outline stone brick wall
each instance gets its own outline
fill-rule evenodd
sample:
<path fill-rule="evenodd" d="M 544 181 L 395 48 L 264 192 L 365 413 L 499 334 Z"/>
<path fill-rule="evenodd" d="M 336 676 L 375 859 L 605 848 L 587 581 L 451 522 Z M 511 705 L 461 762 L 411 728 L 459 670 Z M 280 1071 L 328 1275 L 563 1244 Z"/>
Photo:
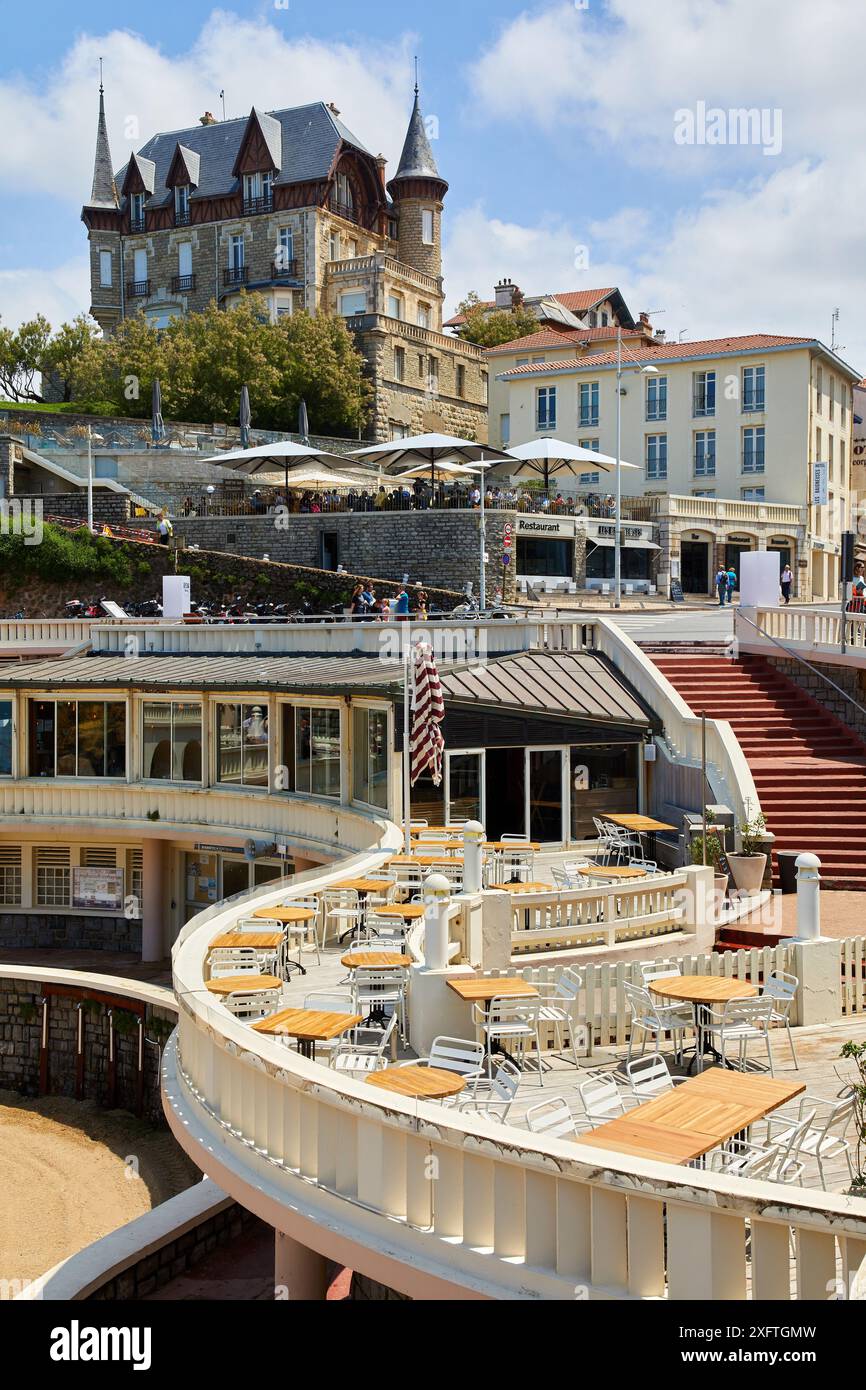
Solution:
<path fill-rule="evenodd" d="M 766 656 L 768 664 L 786 676 L 859 736 L 866 740 L 866 671 L 842 665 L 823 665 L 812 662 L 815 667 L 849 695 L 861 708 L 856 708 L 823 679 L 793 658 Z"/>
<path fill-rule="evenodd" d="M 411 434 L 439 432 L 486 442 L 488 437 L 488 413 L 486 399 L 486 362 L 476 347 L 423 329 L 414 324 L 383 316 L 370 316 L 350 322 L 376 388 L 370 432 L 379 440 L 393 438 L 395 425 L 402 426 Z M 394 353 L 403 350 L 403 380 L 399 382 Z M 432 389 L 430 356 L 437 360 L 436 387 Z M 462 396 L 457 374 L 462 367 Z"/>
<path fill-rule="evenodd" d="M 114 1096 L 109 1095 L 109 1025 L 106 1005 L 90 999 L 84 1006 L 84 1072 L 81 1098 L 103 1105 L 113 1101 L 114 1106 L 136 1112 L 138 1104 L 138 1023 L 125 1032 L 126 1011 L 120 1005 L 113 1015 L 116 1021 L 114 1040 L 116 1073 Z M 31 1097 L 40 1094 L 41 989 L 35 982 L 0 976 L 0 1086 Z M 49 1004 L 48 1094 L 76 1097 L 78 1017 L 77 999 L 52 994 Z M 176 1021 L 175 1011 L 147 1005 L 145 1015 L 145 1038 L 159 1042 L 160 1048 L 145 1042 L 141 1115 L 154 1125 L 165 1126 L 160 1090 L 159 1060 L 163 1043 Z M 88 1000 L 88 989 L 83 983 L 79 999 Z"/>
<path fill-rule="evenodd" d="M 326 532 L 338 536 L 339 560 L 353 575 L 375 574 L 381 579 L 400 582 L 404 573 L 424 585 L 432 601 L 436 601 L 428 580 L 434 576 L 441 588 L 460 592 L 468 581 L 478 593 L 480 566 L 479 520 L 477 511 L 446 510 L 421 512 L 341 513 L 326 515 L 288 515 L 278 527 L 274 517 L 210 518 L 177 518 L 174 533 L 207 549 L 257 556 L 268 555 L 272 560 L 291 561 L 296 565 L 316 566 L 321 556 L 321 536 Z M 509 522 L 514 527 L 515 512 L 498 511 L 487 514 L 488 589 L 491 595 L 501 581 L 504 528 Z M 513 561 L 505 570 L 505 601 L 512 601 L 515 591 Z M 195 563 L 193 556 L 182 557 L 181 570 Z M 316 571 L 316 583 L 328 577 L 326 572 Z"/>
<path fill-rule="evenodd" d="M 141 921 L 111 916 L 90 917 L 82 915 L 55 913 L 41 913 L 37 911 L 16 913 L 0 912 L 0 954 L 3 949 L 74 949 L 129 953 L 141 956 Z"/>
<path fill-rule="evenodd" d="M 88 501 L 86 489 L 77 492 L 42 494 L 15 494 L 22 502 L 41 501 L 45 517 L 55 516 L 88 522 Z M 131 502 L 128 495 L 103 488 L 93 487 L 93 516 L 95 525 L 125 525 L 131 520 Z"/>
<path fill-rule="evenodd" d="M 135 1301 L 146 1297 L 194 1267 L 218 1248 L 231 1243 L 257 1228 L 264 1228 L 264 1223 L 237 1203 L 233 1203 L 194 1227 L 168 1241 L 157 1250 L 145 1255 L 89 1296 L 86 1301 Z"/>

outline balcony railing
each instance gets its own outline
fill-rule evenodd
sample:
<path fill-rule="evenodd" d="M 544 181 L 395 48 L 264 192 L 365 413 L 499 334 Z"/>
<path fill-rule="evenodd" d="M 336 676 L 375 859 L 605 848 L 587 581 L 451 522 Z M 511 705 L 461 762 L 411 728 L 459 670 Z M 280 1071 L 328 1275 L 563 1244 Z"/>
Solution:
<path fill-rule="evenodd" d="M 243 199 L 243 211 L 244 215 L 251 215 L 256 214 L 269 213 L 273 211 L 273 195 L 269 194 Z"/>
<path fill-rule="evenodd" d="M 338 216 L 346 220 L 357 223 L 358 219 L 358 215 L 354 206 L 347 204 L 336 199 L 332 198 L 328 203 L 329 211 Z"/>
<path fill-rule="evenodd" d="M 187 275 L 172 276 L 171 287 L 173 293 L 193 291 L 196 285 L 196 277 L 194 273 Z"/>
<path fill-rule="evenodd" d="M 188 209 L 184 211 L 175 209 L 175 226 L 186 226 L 190 225 L 190 212 Z"/>
<path fill-rule="evenodd" d="M 127 282 L 127 294 L 128 298 L 148 297 L 151 292 L 151 281 L 148 279 Z"/>
<path fill-rule="evenodd" d="M 130 216 L 130 233 L 132 234 L 145 232 L 146 228 L 146 216 L 136 217 Z"/>
<path fill-rule="evenodd" d="M 229 286 L 241 284 L 245 284 L 248 279 L 248 267 L 245 265 L 226 268 L 223 273 L 223 282 L 225 286 Z"/>
<path fill-rule="evenodd" d="M 292 259 L 279 262 L 272 262 L 272 278 L 276 279 L 289 278 L 297 278 L 297 260 Z"/>

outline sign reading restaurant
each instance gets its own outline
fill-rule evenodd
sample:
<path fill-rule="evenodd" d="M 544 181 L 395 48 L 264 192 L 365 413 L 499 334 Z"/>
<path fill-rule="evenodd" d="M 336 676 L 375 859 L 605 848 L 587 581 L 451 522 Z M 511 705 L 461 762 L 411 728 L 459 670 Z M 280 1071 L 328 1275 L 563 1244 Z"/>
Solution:
<path fill-rule="evenodd" d="M 571 517 L 546 518 L 533 516 L 527 517 L 518 516 L 516 522 L 517 534 L 536 537 L 573 537 L 575 533 L 575 519 Z"/>

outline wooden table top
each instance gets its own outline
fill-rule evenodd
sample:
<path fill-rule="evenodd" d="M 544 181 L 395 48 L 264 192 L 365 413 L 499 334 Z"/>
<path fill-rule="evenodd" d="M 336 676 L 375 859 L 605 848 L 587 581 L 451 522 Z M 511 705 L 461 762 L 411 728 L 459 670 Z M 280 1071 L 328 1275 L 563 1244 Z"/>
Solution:
<path fill-rule="evenodd" d="M 540 851 L 541 847 L 540 843 L 534 842 L 490 841 L 483 842 L 483 848 L 487 850 L 492 850 L 522 852 L 536 852 Z"/>
<path fill-rule="evenodd" d="M 698 1003 L 722 1003 L 734 999 L 755 998 L 759 992 L 756 986 L 748 982 L 726 977 L 703 975 L 682 975 L 663 978 L 649 982 L 648 987 L 651 993 L 668 998 Z"/>
<path fill-rule="evenodd" d="M 553 885 L 547 883 L 533 882 L 508 882 L 495 885 L 496 891 L 504 891 L 518 895 L 523 894 L 546 893 L 552 896 L 558 893 L 558 889 Z"/>
<path fill-rule="evenodd" d="M 277 948 L 283 944 L 285 938 L 282 932 L 269 932 L 235 931 L 222 934 L 215 938 L 210 944 L 209 950 L 242 948 L 263 950 Z"/>
<path fill-rule="evenodd" d="M 639 832 L 674 831 L 677 827 L 657 820 L 651 817 L 632 813 L 625 814 L 600 812 L 598 818 L 614 823 L 627 829 Z"/>
<path fill-rule="evenodd" d="M 439 1099 L 457 1094 L 465 1088 L 465 1079 L 457 1074 L 432 1067 L 407 1066 L 403 1067 L 390 1067 L 378 1072 L 371 1073 L 363 1078 L 369 1084 L 412 1098 Z"/>
<path fill-rule="evenodd" d="M 352 890 L 362 895 L 378 891 L 383 891 L 392 886 L 389 880 L 358 878 L 344 880 L 330 886 L 334 889 L 345 890 Z"/>
<path fill-rule="evenodd" d="M 252 1024 L 253 1030 L 270 1035 L 288 1035 L 307 1041 L 327 1041 L 354 1027 L 363 1020 L 363 1016 L 344 1013 L 288 1008 Z"/>
<path fill-rule="evenodd" d="M 462 998 L 468 1002 L 487 1001 L 495 997 L 522 998 L 537 997 L 539 992 L 536 986 L 520 977 L 477 978 L 466 977 L 447 980 L 448 985 Z"/>
<path fill-rule="evenodd" d="M 729 1139 L 805 1091 L 805 1082 L 784 1080 L 720 1069 L 706 1071 L 654 1100 L 577 1138 L 576 1143 L 611 1149 L 636 1156 L 681 1164 L 689 1162 Z"/>
<path fill-rule="evenodd" d="M 629 880 L 647 877 L 647 871 L 637 867 L 615 865 L 607 866 L 600 865 L 595 867 L 586 867 L 580 871 L 587 877 L 603 877 L 620 880 Z"/>
<path fill-rule="evenodd" d="M 255 918 L 277 921 L 288 924 L 306 921 L 316 916 L 316 909 L 290 906 L 278 906 L 274 907 L 258 909 L 252 914 Z"/>
<path fill-rule="evenodd" d="M 427 907 L 422 903 L 406 903 L 402 904 L 389 904 L 376 908 L 375 917 L 394 917 L 406 920 L 417 920 L 424 916 Z"/>
<path fill-rule="evenodd" d="M 410 836 L 414 838 L 422 838 L 426 835 L 432 834 L 441 835 L 450 835 L 456 838 L 462 838 L 464 828 L 455 826 L 432 826 L 418 826 L 410 828 Z"/>
<path fill-rule="evenodd" d="M 227 995 L 235 992 L 250 993 L 280 990 L 282 983 L 277 977 L 269 975 L 258 975 L 249 973 L 207 980 L 207 989 L 211 992 L 218 995 Z"/>
<path fill-rule="evenodd" d="M 452 863 L 463 863 L 464 857 L 462 853 L 458 854 L 449 853 L 446 848 L 442 852 L 437 853 L 421 852 L 408 855 L 398 855 L 389 860 L 389 865 L 416 865 L 424 867 L 445 862 Z"/>
<path fill-rule="evenodd" d="M 341 957 L 341 964 L 348 969 L 395 969 L 399 968 L 408 969 L 412 964 L 412 957 L 400 952 L 356 952 L 348 953 Z"/>

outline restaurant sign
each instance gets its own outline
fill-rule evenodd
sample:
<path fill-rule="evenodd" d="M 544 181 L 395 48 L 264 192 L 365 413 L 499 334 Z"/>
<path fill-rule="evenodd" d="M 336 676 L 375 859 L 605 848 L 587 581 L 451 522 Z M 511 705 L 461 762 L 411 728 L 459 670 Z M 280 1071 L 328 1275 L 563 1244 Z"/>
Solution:
<path fill-rule="evenodd" d="M 561 538 L 572 538 L 575 533 L 575 522 L 573 517 L 553 517 L 549 518 L 532 516 L 524 517 L 519 516 L 516 520 L 516 529 L 518 536 L 544 537 L 552 539 Z"/>

